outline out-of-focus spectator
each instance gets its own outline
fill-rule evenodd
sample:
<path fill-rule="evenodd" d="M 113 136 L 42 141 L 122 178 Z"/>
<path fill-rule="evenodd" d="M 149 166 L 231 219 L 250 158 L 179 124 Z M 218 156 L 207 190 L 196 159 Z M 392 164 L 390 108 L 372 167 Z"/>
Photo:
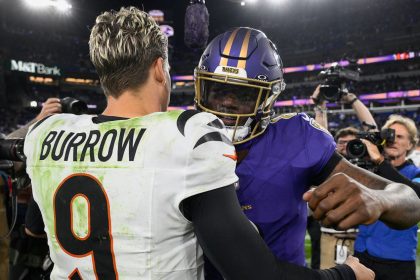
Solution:
<path fill-rule="evenodd" d="M 6 236 L 9 228 L 6 213 L 6 207 L 5 203 L 6 199 L 5 195 L 6 191 L 6 182 L 7 178 L 6 174 L 2 171 L 0 171 L 0 237 Z M 7 279 L 8 275 L 9 249 L 9 238 L 0 238 L 0 275 L 0 279 Z"/>
<path fill-rule="evenodd" d="M 363 264 L 375 271 L 377 280 L 411 280 L 416 279 L 416 264 L 417 232 L 418 226 L 416 225 L 408 229 L 400 230 L 392 229 L 382 222 L 378 221 L 370 225 L 359 225 L 359 233 L 355 245 L 355 254 Z M 371 161 L 378 166 L 378 175 L 399 183 L 404 183 L 411 186 L 419 197 L 420 189 L 419 185 L 413 184 L 409 181 L 420 182 L 420 168 L 416 167 L 412 162 L 406 160 L 406 156 L 414 149 L 418 141 L 417 134 L 417 129 L 414 123 L 411 119 L 397 115 L 391 115 L 383 128 L 395 129 L 395 141 L 385 143 L 383 156 L 375 145 L 367 140 L 361 140 L 366 145 L 369 155 Z"/>

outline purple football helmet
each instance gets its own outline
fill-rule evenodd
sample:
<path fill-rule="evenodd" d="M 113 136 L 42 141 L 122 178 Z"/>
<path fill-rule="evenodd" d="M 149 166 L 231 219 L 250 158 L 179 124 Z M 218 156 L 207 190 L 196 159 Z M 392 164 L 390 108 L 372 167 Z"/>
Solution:
<path fill-rule="evenodd" d="M 215 114 L 224 122 L 234 144 L 243 143 L 263 133 L 270 121 L 272 115 L 272 108 L 276 100 L 285 87 L 283 79 L 283 67 L 281 59 L 275 46 L 262 31 L 245 27 L 240 27 L 226 32 L 214 38 L 208 45 L 201 58 L 198 66 L 195 70 L 195 101 L 197 109 Z"/>

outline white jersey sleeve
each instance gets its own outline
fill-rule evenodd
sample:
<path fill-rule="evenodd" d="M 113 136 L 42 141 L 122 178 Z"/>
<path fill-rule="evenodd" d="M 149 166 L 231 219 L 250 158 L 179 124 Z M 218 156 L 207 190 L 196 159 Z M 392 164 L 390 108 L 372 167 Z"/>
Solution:
<path fill-rule="evenodd" d="M 179 202 L 188 197 L 214 189 L 227 186 L 235 183 L 239 180 L 235 173 L 236 161 L 237 159 L 235 149 L 232 143 L 228 138 L 226 129 L 221 120 L 211 114 L 202 112 L 194 114 L 195 111 L 185 111 L 184 114 L 194 115 L 189 118 L 185 123 L 183 133 L 186 138 L 190 150 L 190 154 L 187 160 L 185 180 L 185 188 L 183 192 L 179 193 L 178 198 Z"/>

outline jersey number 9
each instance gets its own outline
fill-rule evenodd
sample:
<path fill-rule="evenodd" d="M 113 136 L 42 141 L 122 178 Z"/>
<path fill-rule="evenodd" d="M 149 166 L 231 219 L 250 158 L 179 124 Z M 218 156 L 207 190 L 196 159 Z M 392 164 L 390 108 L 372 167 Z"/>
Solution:
<path fill-rule="evenodd" d="M 56 238 L 62 250 L 67 254 L 76 258 L 82 258 L 88 256 L 92 258 L 93 269 L 97 279 L 118 279 L 113 248 L 113 241 L 111 231 L 110 209 L 107 195 L 100 182 L 93 176 L 86 174 L 78 173 L 67 177 L 58 187 L 54 196 L 54 210 L 55 230 Z M 73 218 L 72 207 L 74 200 L 78 197 L 82 197 L 87 201 L 88 207 L 88 220 L 87 224 L 88 228 L 87 234 L 83 237 L 78 236 L 74 233 L 73 226 Z M 77 266 L 69 276 L 70 280 L 82 279 Z"/>

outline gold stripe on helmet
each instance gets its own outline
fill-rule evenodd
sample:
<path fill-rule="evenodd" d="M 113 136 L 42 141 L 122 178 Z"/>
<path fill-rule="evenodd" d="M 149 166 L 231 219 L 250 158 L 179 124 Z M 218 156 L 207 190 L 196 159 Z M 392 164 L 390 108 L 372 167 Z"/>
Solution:
<path fill-rule="evenodd" d="M 235 29 L 230 36 L 227 42 L 223 51 L 222 55 L 229 56 L 230 54 L 231 49 L 235 38 L 239 29 Z M 228 58 L 224 57 L 222 57 L 220 61 L 219 65 L 223 66 L 227 66 L 228 60 Z"/>
<path fill-rule="evenodd" d="M 239 57 L 242 58 L 246 58 L 247 56 L 249 44 L 251 32 L 251 30 L 248 30 L 246 34 L 241 48 L 240 55 Z M 239 59 L 238 62 L 237 67 L 240 68 L 245 69 L 246 65 L 246 59 Z"/>

